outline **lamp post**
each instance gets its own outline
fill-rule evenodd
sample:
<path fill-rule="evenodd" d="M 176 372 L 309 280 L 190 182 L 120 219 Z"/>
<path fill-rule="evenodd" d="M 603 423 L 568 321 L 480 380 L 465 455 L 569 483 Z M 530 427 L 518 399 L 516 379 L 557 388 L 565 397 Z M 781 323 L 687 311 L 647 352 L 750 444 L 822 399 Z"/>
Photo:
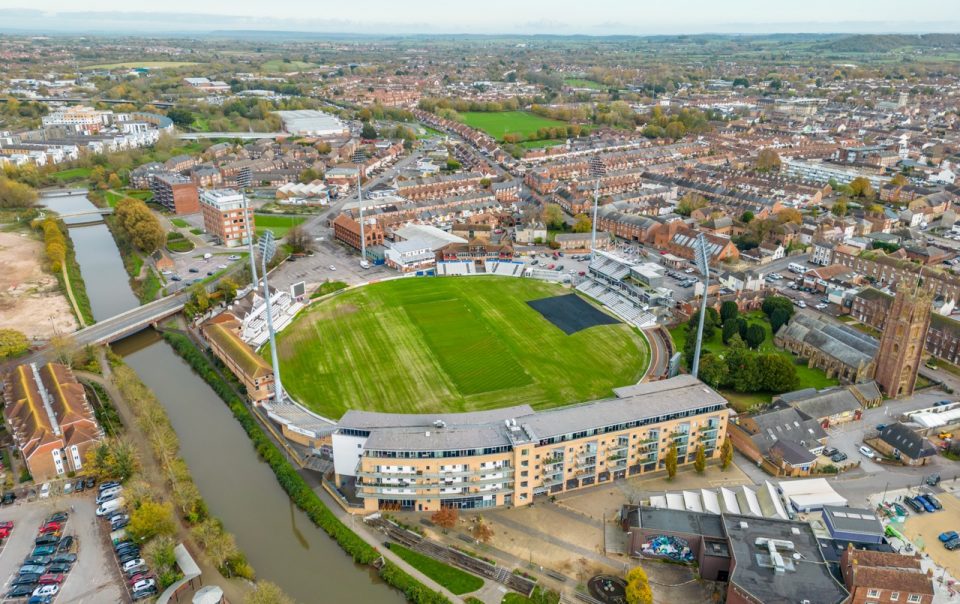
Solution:
<path fill-rule="evenodd" d="M 261 255 L 263 282 L 263 293 L 265 301 L 269 336 L 274 377 L 275 402 L 282 405 L 283 394 L 274 329 L 272 318 L 272 307 L 269 294 L 267 264 L 272 258 L 276 251 L 276 243 L 272 231 L 266 230 L 260 239 L 259 244 Z"/>
<path fill-rule="evenodd" d="M 697 237 L 693 246 L 695 257 L 695 261 L 697 268 L 703 277 L 703 288 L 700 314 L 696 339 L 695 344 L 695 351 L 692 366 L 692 373 L 695 378 L 698 374 L 700 357 L 701 353 L 702 339 L 705 317 L 707 309 L 707 290 L 709 282 L 709 253 L 706 240 L 702 232 Z"/>

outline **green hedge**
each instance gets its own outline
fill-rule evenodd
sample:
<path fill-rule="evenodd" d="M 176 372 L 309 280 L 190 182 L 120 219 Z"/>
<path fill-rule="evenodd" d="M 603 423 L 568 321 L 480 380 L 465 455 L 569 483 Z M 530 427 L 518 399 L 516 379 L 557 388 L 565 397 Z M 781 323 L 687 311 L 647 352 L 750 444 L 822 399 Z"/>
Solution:
<path fill-rule="evenodd" d="M 208 384 L 229 407 L 251 440 L 258 454 L 272 469 L 279 483 L 293 502 L 330 536 L 358 563 L 370 565 L 381 557 L 379 552 L 346 526 L 322 501 L 262 429 L 244 401 L 218 373 L 208 359 L 185 334 L 164 331 L 163 337 L 174 349 Z M 379 572 L 385 582 L 402 591 L 409 601 L 419 604 L 449 604 L 449 600 L 441 594 L 431 590 L 392 563 L 386 562 Z"/>

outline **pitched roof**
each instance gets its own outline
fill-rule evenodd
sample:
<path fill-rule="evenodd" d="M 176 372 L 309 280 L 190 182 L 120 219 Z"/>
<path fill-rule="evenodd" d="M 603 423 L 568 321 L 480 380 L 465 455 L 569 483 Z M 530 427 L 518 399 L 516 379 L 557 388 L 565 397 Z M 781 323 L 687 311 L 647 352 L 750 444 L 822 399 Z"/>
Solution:
<path fill-rule="evenodd" d="M 935 456 L 938 452 L 932 443 L 905 424 L 898 422 L 886 426 L 879 434 L 880 439 L 906 456 L 912 459 Z"/>
<path fill-rule="evenodd" d="M 235 321 L 209 322 L 204 327 L 204 332 L 207 338 L 217 344 L 219 348 L 237 364 L 248 377 L 256 379 L 268 376 L 272 373 L 272 367 L 263 359 L 256 354 L 251 347 L 240 338 L 236 331 L 239 326 L 239 322 Z"/>
<path fill-rule="evenodd" d="M 851 550 L 849 559 L 853 569 L 851 581 L 853 587 L 894 590 L 908 593 L 932 595 L 934 592 L 931 578 L 922 572 L 919 558 L 894 553 L 865 550 Z"/>

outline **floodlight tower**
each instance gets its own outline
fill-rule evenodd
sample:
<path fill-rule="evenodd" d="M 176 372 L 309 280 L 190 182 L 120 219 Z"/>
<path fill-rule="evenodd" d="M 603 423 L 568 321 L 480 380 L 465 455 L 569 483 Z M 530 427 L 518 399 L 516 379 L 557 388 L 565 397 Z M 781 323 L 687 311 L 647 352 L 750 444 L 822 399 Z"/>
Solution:
<path fill-rule="evenodd" d="M 249 208 L 249 203 L 247 199 L 246 194 L 242 192 L 243 202 L 244 221 L 246 234 L 248 241 L 248 250 L 250 263 L 252 283 L 255 290 L 258 284 L 258 277 L 254 250 L 253 235 L 250 224 L 251 220 L 251 214 Z"/>
<path fill-rule="evenodd" d="M 695 261 L 697 268 L 703 277 L 703 289 L 700 313 L 697 334 L 695 344 L 695 349 L 692 367 L 692 373 L 695 378 L 698 374 L 704 324 L 707 307 L 707 290 L 709 282 L 709 255 L 708 244 L 703 233 L 700 233 L 697 237 L 693 246 L 695 257 Z"/>
<path fill-rule="evenodd" d="M 594 198 L 594 202 L 592 218 L 591 233 L 591 245 L 590 260 L 593 260 L 595 252 L 598 207 L 600 178 L 605 172 L 605 168 L 598 154 L 591 159 L 590 166 L 590 176 L 595 177 Z"/>
<path fill-rule="evenodd" d="M 266 311 L 274 377 L 275 402 L 282 405 L 283 399 L 283 391 L 281 382 L 274 326 L 272 320 L 272 307 L 269 295 L 267 264 L 272 258 L 276 251 L 276 242 L 272 231 L 267 230 L 260 238 L 259 245 L 261 255 L 263 282 L 263 291 L 266 307 Z"/>
<path fill-rule="evenodd" d="M 357 175 L 359 216 L 360 230 L 361 258 L 361 262 L 366 261 L 365 238 L 365 228 L 363 214 L 362 192 L 361 173 L 361 166 L 365 156 L 362 149 L 358 149 L 353 155 L 353 159 L 357 166 Z"/>

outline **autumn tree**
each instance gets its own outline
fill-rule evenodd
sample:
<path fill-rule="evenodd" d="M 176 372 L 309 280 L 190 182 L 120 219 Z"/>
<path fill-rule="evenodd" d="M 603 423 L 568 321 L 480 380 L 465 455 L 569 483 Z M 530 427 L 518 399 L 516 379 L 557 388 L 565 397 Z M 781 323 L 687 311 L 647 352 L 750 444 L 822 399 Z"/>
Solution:
<path fill-rule="evenodd" d="M 49 342 L 53 359 L 57 362 L 64 365 L 71 366 L 74 358 L 79 350 L 79 346 L 74 337 L 70 334 L 56 334 Z"/>
<path fill-rule="evenodd" d="M 117 189 L 122 188 L 122 181 L 116 173 L 111 173 L 108 178 L 107 183 L 110 189 Z"/>
<path fill-rule="evenodd" d="M 431 516 L 431 521 L 442 528 L 444 533 L 456 526 L 459 517 L 457 509 L 453 507 L 444 506 Z"/>
<path fill-rule="evenodd" d="M 114 479 L 122 482 L 134 474 L 140 466 L 134 447 L 125 441 L 114 439 L 105 439 L 87 451 L 85 469 L 99 479 Z"/>
<path fill-rule="evenodd" d="M 592 228 L 592 219 L 584 214 L 579 214 L 575 217 L 575 221 L 573 227 L 573 231 L 577 233 L 584 233 L 591 232 Z"/>
<path fill-rule="evenodd" d="M 897 187 L 901 187 L 905 186 L 908 182 L 907 178 L 902 174 L 898 173 L 891 179 L 890 184 L 891 184 Z"/>
<path fill-rule="evenodd" d="M 494 530 L 484 521 L 482 517 L 478 516 L 474 522 L 471 532 L 472 535 L 475 540 L 482 543 L 487 543 L 494 537 Z"/>
<path fill-rule="evenodd" d="M 0 329 L 0 361 L 18 356 L 26 352 L 29 348 L 29 342 L 25 334 L 19 331 L 12 329 Z"/>
<path fill-rule="evenodd" d="M 664 460 L 665 466 L 669 479 L 673 479 L 677 472 L 678 456 L 678 452 L 676 442 L 671 440 L 671 442 Z"/>
<path fill-rule="evenodd" d="M 653 597 L 647 575 L 641 566 L 637 566 L 630 570 L 626 577 L 626 591 L 625 596 L 627 604 L 653 604 Z"/>
<path fill-rule="evenodd" d="M 773 148 L 764 148 L 766 149 L 761 149 L 755 162 L 755 168 L 757 171 L 764 172 L 775 170 L 779 170 L 781 166 L 781 159 L 778 153 Z"/>
<path fill-rule="evenodd" d="M 289 230 L 285 237 L 286 243 L 290 246 L 293 253 L 303 253 L 309 251 L 313 246 L 313 240 L 307 230 L 301 225 L 296 225 Z"/>
<path fill-rule="evenodd" d="M 776 214 L 777 221 L 781 224 L 789 223 L 802 224 L 802 214 L 795 208 L 785 208 Z"/>
<path fill-rule="evenodd" d="M 706 468 L 706 455 L 704 447 L 702 444 L 698 444 L 696 449 L 694 465 L 695 470 L 699 473 L 703 473 Z"/>
<path fill-rule="evenodd" d="M 135 198 L 126 198 L 119 201 L 116 206 L 114 216 L 117 225 L 134 246 L 146 254 L 150 254 L 157 250 L 166 241 L 166 235 L 159 221 L 143 201 Z"/>
<path fill-rule="evenodd" d="M 692 212 L 708 205 L 708 201 L 701 195 L 691 192 L 687 192 L 680 200 L 677 205 L 676 212 L 681 215 L 686 216 L 690 216 Z"/>
<path fill-rule="evenodd" d="M 161 535 L 174 535 L 175 529 L 174 519 L 172 506 L 168 503 L 163 503 L 152 501 L 145 501 L 130 513 L 130 520 L 126 530 L 134 539 L 142 542 Z"/>
<path fill-rule="evenodd" d="M 871 199 L 875 197 L 875 192 L 870 181 L 864 177 L 858 177 L 849 183 L 850 192 L 853 196 L 858 198 Z"/>
<path fill-rule="evenodd" d="M 277 584 L 267 581 L 260 580 L 256 582 L 254 589 L 247 594 L 244 600 L 244 604 L 294 604 L 294 600 L 285 594 Z"/>
<path fill-rule="evenodd" d="M 726 470 L 732 462 L 734 449 L 731 439 L 728 437 L 723 440 L 721 447 L 720 466 L 722 470 Z"/>
<path fill-rule="evenodd" d="M 318 171 L 313 168 L 307 168 L 300 172 L 299 178 L 299 182 L 304 184 L 308 184 L 313 182 L 323 177 Z"/>
<path fill-rule="evenodd" d="M 36 202 L 38 198 L 38 194 L 34 188 L 28 185 L 0 175 L 0 208 L 24 208 L 33 206 Z"/>
<path fill-rule="evenodd" d="M 233 301 L 236 296 L 239 285 L 231 277 L 223 277 L 217 285 L 217 290 L 224 302 L 228 303 Z"/>
<path fill-rule="evenodd" d="M 847 214 L 848 206 L 846 198 L 840 198 L 835 202 L 831 208 L 831 213 L 838 217 L 843 217 Z"/>
<path fill-rule="evenodd" d="M 561 207 L 556 204 L 547 204 L 543 209 L 541 220 L 549 229 L 558 229 L 562 228 L 564 221 L 564 215 Z"/>

